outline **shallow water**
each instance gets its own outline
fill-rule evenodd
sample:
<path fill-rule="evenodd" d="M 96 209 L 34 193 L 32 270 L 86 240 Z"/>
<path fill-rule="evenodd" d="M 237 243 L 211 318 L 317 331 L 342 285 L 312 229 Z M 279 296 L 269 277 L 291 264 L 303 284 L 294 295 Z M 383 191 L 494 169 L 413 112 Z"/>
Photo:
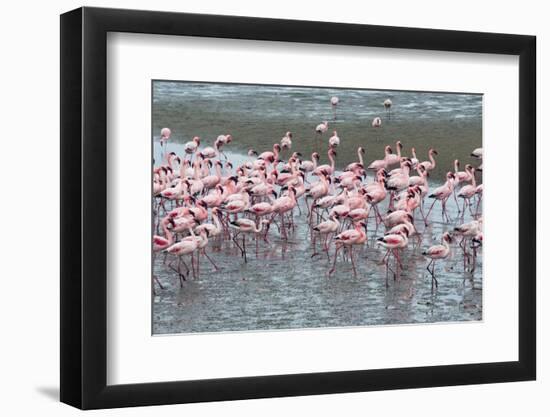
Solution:
<path fill-rule="evenodd" d="M 376 238 L 383 235 L 383 225 L 377 229 L 373 218 L 368 225 L 369 244 L 355 254 L 358 272 L 355 278 L 349 260 L 339 257 L 336 272 L 329 278 L 326 273 L 330 268 L 325 254 L 311 258 L 313 252 L 306 217 L 307 209 L 301 201 L 301 216 L 296 208 L 294 218 L 296 228 L 287 241 L 281 239 L 275 225 L 269 231 L 269 244 L 259 241 L 258 252 L 252 238 L 247 241 L 248 263 L 244 261 L 232 242 L 211 241 L 206 249 L 221 271 L 215 272 L 211 264 L 201 256 L 199 278 L 186 280 L 181 288 L 176 274 L 164 267 L 161 255 L 155 260 L 154 271 L 165 288 L 157 290 L 153 305 L 153 334 L 234 331 L 469 321 L 482 319 L 482 249 L 478 254 L 475 273 L 464 272 L 461 249 L 454 242 L 451 257 L 435 264 L 439 287 L 432 290 L 431 278 L 426 269 L 428 261 L 421 253 L 428 247 L 439 242 L 442 234 L 461 223 L 454 200 L 450 199 L 447 206 L 452 222 L 442 223 L 439 202 L 434 208 L 426 229 L 417 212 L 415 224 L 423 236 L 419 244 L 413 238 L 402 255 L 404 269 L 397 281 L 390 275 L 387 288 L 385 266 L 380 262 L 386 250 L 375 246 Z M 285 112 L 275 105 L 249 103 L 246 97 L 234 98 L 238 92 L 195 87 L 189 89 L 171 85 L 155 92 L 154 132 L 167 125 L 175 132 L 167 150 L 182 154 L 182 143 L 196 134 L 205 139 L 223 133 L 232 133 L 235 141 L 226 148 L 228 158 L 238 164 L 248 158 L 243 153 L 250 147 L 265 151 L 288 130 L 299 131 L 293 123 L 311 112 L 311 120 L 303 122 L 304 133 L 320 122 L 314 102 L 329 99 L 333 92 L 319 96 L 305 92 L 282 92 L 265 87 L 269 103 L 285 94 L 302 94 L 306 109 L 296 105 L 295 112 Z M 367 140 L 367 160 L 370 148 L 380 158 L 383 153 L 383 143 L 396 131 L 408 150 L 411 142 L 420 141 L 417 150 L 436 146 L 440 154 L 440 168 L 432 172 L 430 183 L 432 189 L 440 184 L 445 171 L 451 169 L 454 157 L 472 162 L 468 156 L 472 149 L 481 146 L 481 105 L 479 96 L 430 98 L 422 98 L 422 105 L 430 109 L 423 125 L 417 121 L 423 112 L 411 104 L 403 109 L 396 103 L 405 103 L 405 95 L 418 93 L 376 92 L 376 97 L 366 97 L 378 105 L 387 97 L 392 97 L 394 104 L 393 120 L 380 129 L 365 127 L 364 116 L 370 127 L 371 105 L 355 117 L 344 109 L 343 92 L 337 92 L 343 103 L 337 110 L 338 131 L 342 141 L 337 153 L 341 166 L 354 161 L 357 141 Z M 303 140 L 293 139 L 293 150 L 314 149 L 313 134 Z M 452 108 L 447 117 L 431 116 L 439 104 L 440 108 Z M 293 115 L 288 128 L 280 123 L 286 113 Z M 355 126 L 350 132 L 350 142 L 344 142 L 344 133 L 350 124 Z M 160 160 L 160 148 L 155 142 L 155 159 Z M 433 129 L 445 132 L 450 136 L 435 134 Z M 472 220 L 467 211 L 464 221 Z M 422 132 L 430 132 L 431 137 L 423 136 Z M 244 112 L 246 106 L 256 107 Z M 335 254 L 333 244 L 329 255 Z M 332 115 L 329 104 L 327 114 Z M 358 136 L 363 129 L 366 135 Z"/>
<path fill-rule="evenodd" d="M 248 263 L 244 262 L 239 251 L 232 242 L 210 241 L 207 251 L 220 270 L 216 272 L 208 260 L 201 256 L 198 279 L 187 279 L 181 288 L 177 275 L 164 266 L 162 256 L 157 257 L 153 270 L 165 288 L 157 290 L 153 305 L 153 334 L 330 327 L 482 320 L 482 250 L 478 252 L 475 273 L 464 272 L 461 249 L 454 242 L 451 257 L 436 264 L 436 276 L 439 282 L 438 288 L 432 291 L 431 279 L 426 269 L 428 261 L 421 253 L 428 247 L 439 242 L 441 235 L 461 223 L 454 200 L 449 200 L 447 209 L 452 223 L 442 223 L 439 202 L 430 215 L 429 227 L 425 228 L 418 212 L 415 223 L 423 237 L 420 245 L 412 238 L 403 255 L 404 270 L 397 281 L 390 274 L 387 288 L 385 266 L 380 263 L 385 251 L 375 244 L 376 238 L 382 236 L 384 230 L 381 224 L 377 230 L 375 220 L 370 218 L 368 227 L 369 245 L 356 253 L 357 277 L 353 275 L 351 263 L 340 256 L 335 274 L 328 278 L 329 263 L 325 254 L 311 258 L 313 251 L 306 219 L 307 208 L 301 203 L 302 216 L 295 210 L 296 229 L 287 242 L 281 239 L 276 226 L 271 226 L 268 244 L 260 240 L 257 256 L 254 242 L 250 237 L 247 241 Z M 241 163 L 247 157 L 229 152 L 228 159 Z M 172 144 L 170 148 L 179 154 L 183 146 Z M 471 214 L 467 212 L 463 221 L 471 221 Z M 330 255 L 335 253 L 332 245 Z"/>
<path fill-rule="evenodd" d="M 203 146 L 212 146 L 217 135 L 230 133 L 235 140 L 226 148 L 243 153 L 252 148 L 260 152 L 270 149 L 288 131 L 293 132 L 292 151 L 301 152 L 307 160 L 313 151 L 319 151 L 322 163 L 327 163 L 328 139 L 336 129 L 341 140 L 335 164 L 340 168 L 357 159 L 356 149 L 361 145 L 366 149 L 365 162 L 383 158 L 385 144 L 391 144 L 395 152 L 395 142 L 400 139 L 404 146 L 403 155 L 410 156 L 411 147 L 415 147 L 419 161 L 427 160 L 427 150 L 433 146 L 439 153 L 436 169 L 429 174 L 437 181 L 444 178 L 446 172 L 453 169 L 453 159 L 459 159 L 463 165 L 474 162 L 469 154 L 482 143 L 482 95 L 339 89 L 291 88 L 271 86 L 166 82 L 155 82 L 153 92 L 153 135 L 158 137 L 161 128 L 167 126 L 172 130 L 171 142 L 184 143 L 199 135 Z M 323 120 L 329 121 L 329 130 L 322 138 L 319 147 L 314 129 Z M 391 119 L 387 117 L 382 103 L 387 97 L 393 100 Z M 330 99 L 334 94 L 340 98 L 335 121 Z M 382 128 L 371 128 L 372 119 L 378 116 L 383 120 Z"/>

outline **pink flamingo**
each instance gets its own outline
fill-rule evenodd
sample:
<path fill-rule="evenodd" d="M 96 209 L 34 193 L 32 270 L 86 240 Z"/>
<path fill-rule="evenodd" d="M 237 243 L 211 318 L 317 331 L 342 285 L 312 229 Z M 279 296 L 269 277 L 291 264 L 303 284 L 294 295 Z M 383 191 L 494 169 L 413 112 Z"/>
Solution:
<path fill-rule="evenodd" d="M 336 96 L 332 96 L 330 100 L 333 112 L 333 119 L 336 120 L 336 110 L 337 106 L 339 103 L 339 98 Z"/>
<path fill-rule="evenodd" d="M 423 252 L 423 255 L 431 259 L 426 268 L 431 275 L 432 281 L 432 290 L 435 282 L 436 289 L 438 286 L 438 282 L 435 276 L 435 264 L 436 260 L 440 259 L 444 259 L 448 257 L 450 253 L 450 248 L 449 244 L 451 243 L 453 239 L 450 233 L 445 232 L 442 237 L 441 244 L 432 246 L 430 248 Z M 430 266 L 432 267 L 430 271 Z"/>
<path fill-rule="evenodd" d="M 281 219 L 281 231 L 284 239 L 287 239 L 287 233 L 285 225 L 284 216 L 286 213 L 291 212 L 297 204 L 296 197 L 296 189 L 291 185 L 288 189 L 288 194 L 280 197 L 273 202 L 273 211 L 274 215 L 279 214 Z"/>
<path fill-rule="evenodd" d="M 332 135 L 329 139 L 329 146 L 334 148 L 335 147 L 339 146 L 340 142 L 340 138 L 339 138 L 336 130 L 333 131 L 333 137 Z"/>
<path fill-rule="evenodd" d="M 320 157 L 318 153 L 317 152 L 313 152 L 311 156 L 311 160 L 305 160 L 301 162 L 300 169 L 301 169 L 306 173 L 313 172 L 317 167 L 318 162 Z"/>
<path fill-rule="evenodd" d="M 379 117 L 375 117 L 372 121 L 371 126 L 374 128 L 380 128 L 382 125 L 382 119 Z"/>
<path fill-rule="evenodd" d="M 280 142 L 282 149 L 291 149 L 292 145 L 292 134 L 289 130 L 281 140 Z"/>
<path fill-rule="evenodd" d="M 387 145 L 384 150 L 385 151 L 385 155 L 384 159 L 378 160 L 373 161 L 367 168 L 368 169 L 377 171 L 381 169 L 386 169 L 388 166 L 388 157 L 392 154 L 392 150 L 391 146 Z"/>
<path fill-rule="evenodd" d="M 191 141 L 187 142 L 184 146 L 184 150 L 187 155 L 192 155 L 196 153 L 200 144 L 200 138 L 196 135 Z"/>
<path fill-rule="evenodd" d="M 357 169 L 364 169 L 363 156 L 365 153 L 365 149 L 362 147 L 358 147 L 357 151 L 358 161 L 359 162 L 353 162 L 351 163 L 346 167 L 346 171 L 354 171 Z"/>
<path fill-rule="evenodd" d="M 248 234 L 252 234 L 252 233 L 257 235 L 261 233 L 264 226 L 270 223 L 267 219 L 262 220 L 258 228 L 253 220 L 244 218 L 241 218 L 229 223 L 230 227 L 237 230 L 237 231 L 232 238 L 234 242 L 237 246 L 241 252 L 241 256 L 244 257 L 245 264 L 247 263 L 246 244 L 246 240 L 245 235 Z M 239 234 L 242 234 L 242 246 L 237 242 L 237 238 Z M 257 237 L 256 240 L 256 256 L 258 247 L 257 244 Z"/>
<path fill-rule="evenodd" d="M 335 213 L 334 215 L 330 216 L 329 220 L 324 221 L 316 225 L 313 229 L 320 236 L 323 243 L 323 248 L 327 255 L 330 261 L 328 242 L 329 236 L 337 232 L 340 226 L 338 219 L 338 217 Z M 310 257 L 314 257 L 319 254 L 316 251 L 316 241 L 315 234 L 312 243 L 314 252 Z"/>
<path fill-rule="evenodd" d="M 316 126 L 315 130 L 316 134 L 316 138 L 317 146 L 319 145 L 319 139 L 322 135 L 328 131 L 328 121 L 324 121 L 322 122 Z"/>
<path fill-rule="evenodd" d="M 396 144 L 396 150 L 397 154 L 390 153 L 386 153 L 385 157 L 387 165 L 387 167 L 389 167 L 393 165 L 400 164 L 402 160 L 401 152 L 403 148 L 401 141 L 397 141 Z"/>
<path fill-rule="evenodd" d="M 192 233 L 191 239 L 184 239 L 172 245 L 164 250 L 167 252 L 174 255 L 178 258 L 178 264 L 177 269 L 172 266 L 173 260 L 168 266 L 177 273 L 178 273 L 180 281 L 180 286 L 183 286 L 183 281 L 185 281 L 186 277 L 189 273 L 189 268 L 186 263 L 182 260 L 182 256 L 190 254 L 191 256 L 191 266 L 193 269 L 193 274 L 195 274 L 194 264 L 193 257 L 193 253 L 198 249 L 199 245 L 199 240 L 195 238 L 192 227 L 188 230 Z M 186 269 L 186 274 L 183 274 L 181 270 L 181 264 L 183 263 Z"/>
<path fill-rule="evenodd" d="M 471 239 L 478 236 L 482 231 L 482 219 L 481 219 L 468 222 L 455 227 L 454 232 L 462 236 L 462 238 L 459 245 L 463 251 L 463 263 L 464 269 L 466 272 L 467 266 L 470 262 L 471 255 L 469 254 L 467 241 Z M 472 263 L 472 267 L 471 272 L 475 269 L 475 263 Z"/>
<path fill-rule="evenodd" d="M 393 234 L 388 234 L 384 236 L 377 239 L 377 244 L 382 246 L 387 249 L 386 255 L 384 256 L 386 269 L 386 286 L 388 286 L 388 271 L 391 270 L 394 276 L 394 281 L 399 275 L 399 268 L 404 269 L 400 259 L 399 250 L 405 248 L 408 244 L 408 238 L 409 232 L 406 228 L 399 231 L 399 233 Z M 389 265 L 389 258 L 392 253 L 394 257 L 396 262 L 396 271 L 393 271 Z"/>
<path fill-rule="evenodd" d="M 325 164 L 319 166 L 313 171 L 313 175 L 320 175 L 331 176 L 335 171 L 335 159 L 334 159 L 337 155 L 337 154 L 334 148 L 329 148 L 327 155 L 331 163 L 330 165 Z"/>
<path fill-rule="evenodd" d="M 173 219 L 168 216 L 161 221 L 161 225 L 164 235 L 165 236 L 153 235 L 153 253 L 152 262 L 154 266 L 154 264 L 157 253 L 166 249 L 173 244 L 174 240 L 173 234 L 168 228 L 169 222 L 173 227 L 174 225 Z M 159 286 L 162 290 L 164 288 L 160 282 L 157 276 L 153 274 L 153 279 Z M 153 294 L 155 291 L 153 286 L 153 288 Z"/>
<path fill-rule="evenodd" d="M 164 128 L 162 128 L 160 134 L 160 145 L 163 150 L 163 155 L 165 152 L 165 146 L 167 146 L 167 143 L 170 138 L 171 134 L 171 132 L 170 128 L 166 127 Z"/>
<path fill-rule="evenodd" d="M 463 209 L 461 218 L 463 219 L 466 208 L 466 204 L 467 205 L 472 216 L 474 215 L 471 208 L 471 198 L 476 194 L 477 190 L 475 177 L 473 168 L 470 164 L 467 169 L 470 174 L 470 178 L 471 184 L 466 185 L 461 188 L 457 196 L 464 199 Z"/>
<path fill-rule="evenodd" d="M 442 218 L 445 219 L 446 217 L 446 221 L 450 221 L 446 209 L 446 202 L 452 193 L 454 186 L 454 173 L 448 172 L 446 176 L 447 180 L 445 184 L 435 189 L 428 197 L 435 199 L 431 206 L 426 217 L 428 218 L 436 202 L 440 200 L 442 207 Z"/>
<path fill-rule="evenodd" d="M 392 100 L 388 98 L 389 99 L 384 100 L 383 104 L 389 119 L 391 119 L 391 114 Z"/>
<path fill-rule="evenodd" d="M 419 163 L 419 161 L 417 157 L 415 148 L 413 146 L 411 149 L 411 153 L 412 157 L 411 158 L 411 162 L 413 166 L 413 168 L 416 168 Z"/>
<path fill-rule="evenodd" d="M 434 158 L 434 155 L 438 155 L 438 153 L 435 149 L 431 148 L 430 148 L 428 152 L 429 161 L 427 161 L 421 162 L 421 165 L 428 171 L 434 170 L 436 166 L 436 162 Z"/>
<path fill-rule="evenodd" d="M 353 246 L 363 245 L 366 240 L 366 222 L 359 222 L 354 224 L 354 228 L 345 231 L 337 235 L 334 239 L 336 246 L 333 265 L 328 274 L 330 276 L 335 272 L 337 259 L 340 249 L 344 247 L 348 250 L 351 259 L 354 275 L 356 278 L 356 270 L 355 261 L 353 255 Z"/>

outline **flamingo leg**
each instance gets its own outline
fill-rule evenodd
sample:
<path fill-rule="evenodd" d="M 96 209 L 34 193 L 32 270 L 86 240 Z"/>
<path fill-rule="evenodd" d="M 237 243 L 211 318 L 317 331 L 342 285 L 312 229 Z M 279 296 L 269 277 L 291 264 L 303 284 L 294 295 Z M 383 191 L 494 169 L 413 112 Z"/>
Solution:
<path fill-rule="evenodd" d="M 206 251 L 205 247 L 203 250 L 203 253 L 205 256 L 214 267 L 217 272 L 219 269 L 218 267 L 208 254 Z"/>
<path fill-rule="evenodd" d="M 351 260 L 354 273 L 354 277 L 356 277 L 357 276 L 355 263 L 353 255 L 353 246 L 350 246 L 349 248 L 349 252 Z"/>
<path fill-rule="evenodd" d="M 161 288 L 159 289 L 164 289 L 164 288 L 160 281 L 156 275 L 153 275 L 154 280 L 158 285 Z M 153 287 L 153 292 L 154 290 L 154 285 Z"/>
<path fill-rule="evenodd" d="M 340 248 L 338 245 L 335 250 L 333 266 L 332 267 L 329 271 L 328 275 L 330 276 L 335 272 L 337 257 L 338 253 L 340 249 Z"/>
<path fill-rule="evenodd" d="M 435 198 L 431 206 L 430 207 L 430 208 L 426 217 L 430 218 L 429 217 L 431 212 L 435 204 L 438 200 L 436 199 Z"/>

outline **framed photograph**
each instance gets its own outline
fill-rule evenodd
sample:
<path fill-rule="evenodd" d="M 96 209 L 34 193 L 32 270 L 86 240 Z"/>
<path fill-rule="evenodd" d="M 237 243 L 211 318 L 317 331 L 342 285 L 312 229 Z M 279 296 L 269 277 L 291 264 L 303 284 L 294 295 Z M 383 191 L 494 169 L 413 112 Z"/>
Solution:
<path fill-rule="evenodd" d="M 241 17 L 93 8 L 82 8 L 61 15 L 61 401 L 82 409 L 166 404 L 532 380 L 536 377 L 536 332 L 535 37 L 530 36 Z"/>

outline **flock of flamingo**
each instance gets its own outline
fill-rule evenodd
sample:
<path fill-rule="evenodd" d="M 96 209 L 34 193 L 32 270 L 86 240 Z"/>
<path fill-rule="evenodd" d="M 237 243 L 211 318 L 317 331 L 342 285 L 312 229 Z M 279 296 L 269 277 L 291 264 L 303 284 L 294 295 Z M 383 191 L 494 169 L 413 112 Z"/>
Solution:
<path fill-rule="evenodd" d="M 260 153 L 250 148 L 246 162 L 236 167 L 222 150 L 234 140 L 230 134 L 222 134 L 213 141 L 213 146 L 203 146 L 198 135 L 184 145 L 184 155 L 166 151 L 172 130 L 165 128 L 160 131 L 161 163 L 153 168 L 153 210 L 154 214 L 153 261 L 158 252 L 164 255 L 163 267 L 172 272 L 181 284 L 191 276 L 199 277 L 201 254 L 218 271 L 209 246 L 213 241 L 230 243 L 246 263 L 248 259 L 247 245 L 255 245 L 257 257 L 259 245 L 271 245 L 269 238 L 274 235 L 285 241 L 289 239 L 310 239 L 312 262 L 327 262 L 327 276 L 331 278 L 338 265 L 338 260 L 351 263 L 353 275 L 357 276 L 357 250 L 368 244 L 369 224 L 373 230 L 375 246 L 385 250 L 382 261 L 386 269 L 386 286 L 390 285 L 389 276 L 398 281 L 403 270 L 402 253 L 411 245 L 423 245 L 419 225 L 429 226 L 432 211 L 439 202 L 442 222 L 450 225 L 441 237 L 441 243 L 422 250 L 432 282 L 432 290 L 438 286 L 435 267 L 436 262 L 448 258 L 455 242 L 462 254 L 464 271 L 474 273 L 477 253 L 483 242 L 481 207 L 483 184 L 477 184 L 476 175 L 482 171 L 482 148 L 472 150 L 471 157 L 480 162 L 476 168 L 470 162 L 460 171 L 460 162 L 456 159 L 445 176 L 443 185 L 430 189 L 430 173 L 436 166 L 437 151 L 430 147 L 426 161 L 419 160 L 413 147 L 406 156 L 400 140 L 394 146 L 386 145 L 380 159 L 364 164 L 365 147 L 357 148 L 357 161 L 352 161 L 341 171 L 336 170 L 337 149 L 344 141 L 335 130 L 328 139 L 329 122 L 324 121 L 314 128 L 316 141 L 328 140 L 328 164 L 321 164 L 319 152 L 314 152 L 308 160 L 297 152 L 291 153 L 293 134 L 289 131 L 269 149 Z M 308 232 L 303 236 L 296 236 L 296 216 L 301 216 L 308 226 Z M 447 204 L 456 204 L 458 217 L 452 221 L 447 210 Z M 391 117 L 392 102 L 388 99 L 383 103 L 387 117 Z M 335 117 L 339 99 L 333 96 L 330 101 Z M 383 120 L 377 116 L 371 123 L 373 128 L 380 128 Z M 156 283 L 160 289 L 164 288 L 157 276 L 153 275 L 153 292 Z"/>

